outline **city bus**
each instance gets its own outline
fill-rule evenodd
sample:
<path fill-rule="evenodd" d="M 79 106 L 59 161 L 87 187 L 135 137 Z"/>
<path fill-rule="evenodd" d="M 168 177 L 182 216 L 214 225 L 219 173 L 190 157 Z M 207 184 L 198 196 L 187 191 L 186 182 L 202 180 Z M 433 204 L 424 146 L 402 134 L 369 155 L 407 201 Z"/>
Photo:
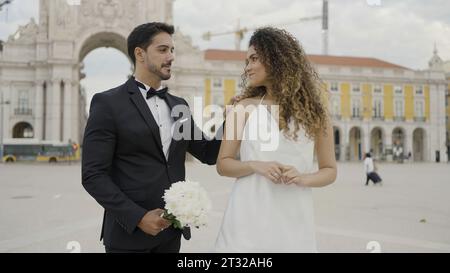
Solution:
<path fill-rule="evenodd" d="M 3 158 L 3 162 L 9 163 L 29 161 L 30 162 L 47 162 L 52 163 L 63 162 L 80 161 L 80 150 L 78 144 L 74 143 L 57 143 L 45 141 L 41 141 L 30 139 L 13 139 L 11 140 L 5 140 L 3 145 L 4 149 Z"/>

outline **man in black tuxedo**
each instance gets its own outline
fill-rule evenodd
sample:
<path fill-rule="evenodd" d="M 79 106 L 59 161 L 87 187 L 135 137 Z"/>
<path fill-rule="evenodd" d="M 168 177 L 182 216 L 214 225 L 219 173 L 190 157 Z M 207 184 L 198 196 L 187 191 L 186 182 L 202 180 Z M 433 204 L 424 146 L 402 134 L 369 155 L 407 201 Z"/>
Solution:
<path fill-rule="evenodd" d="M 180 249 L 181 235 L 190 240 L 190 230 L 186 228 L 182 231 L 174 228 L 169 222 L 161 217 L 165 204 L 163 199 L 164 191 L 170 187 L 172 183 L 185 180 L 185 160 L 187 151 L 204 164 L 215 165 L 221 143 L 219 135 L 214 139 L 208 139 L 194 123 L 186 101 L 182 98 L 171 95 L 166 88 L 161 88 L 161 81 L 171 79 L 171 66 L 174 60 L 173 26 L 155 22 L 137 26 L 128 38 L 128 53 L 135 66 L 135 76 L 129 79 L 125 84 L 94 96 L 91 103 L 90 114 L 84 136 L 82 164 L 82 183 L 87 192 L 105 209 L 101 234 L 107 253 L 121 252 L 168 253 L 178 253 Z M 183 134 L 183 138 L 173 136 Z M 182 115 L 173 115 L 175 111 Z"/>

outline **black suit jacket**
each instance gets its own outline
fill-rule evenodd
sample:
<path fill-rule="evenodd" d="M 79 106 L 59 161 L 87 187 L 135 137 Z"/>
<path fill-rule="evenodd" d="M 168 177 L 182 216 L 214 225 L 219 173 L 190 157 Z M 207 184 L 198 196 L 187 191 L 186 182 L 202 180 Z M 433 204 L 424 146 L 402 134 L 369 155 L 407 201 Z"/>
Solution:
<path fill-rule="evenodd" d="M 188 117 L 192 123 L 190 133 L 202 136 L 202 140 L 172 140 L 168 161 L 164 155 L 158 126 L 147 104 L 133 78 L 123 85 L 105 92 L 97 94 L 93 97 L 83 142 L 82 171 L 82 183 L 87 192 L 105 209 L 101 237 L 104 241 L 105 246 L 118 249 L 149 249 L 173 238 L 182 232 L 171 227 L 156 236 L 147 235 L 136 226 L 148 211 L 159 208 L 164 208 L 165 204 L 163 199 L 164 191 L 170 187 L 172 183 L 185 180 L 185 160 L 187 151 L 205 164 L 215 165 L 221 143 L 220 136 L 211 140 L 207 139 L 194 122 L 190 113 Z M 168 94 L 166 101 L 171 109 L 178 105 L 188 105 L 184 99 Z M 175 123 L 180 122 L 180 117 L 174 117 Z"/>

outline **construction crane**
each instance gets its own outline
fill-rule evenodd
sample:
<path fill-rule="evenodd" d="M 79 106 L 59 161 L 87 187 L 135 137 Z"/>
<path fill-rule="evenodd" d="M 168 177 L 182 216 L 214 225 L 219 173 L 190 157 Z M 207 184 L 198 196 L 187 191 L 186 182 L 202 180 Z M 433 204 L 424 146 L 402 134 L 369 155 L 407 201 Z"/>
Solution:
<path fill-rule="evenodd" d="M 286 22 L 279 23 L 276 25 L 283 26 L 290 25 L 305 22 L 318 20 L 322 20 L 323 50 L 323 55 L 328 55 L 328 0 L 323 0 L 323 10 L 322 15 L 307 17 L 300 18 L 295 20 L 293 20 Z M 205 40 L 209 41 L 212 37 L 233 34 L 235 35 L 235 49 L 240 50 L 242 41 L 245 35 L 249 31 L 256 30 L 260 26 L 246 27 L 241 27 L 239 19 L 235 30 L 220 32 L 216 32 L 214 33 L 209 31 L 203 34 L 202 37 Z"/>
<path fill-rule="evenodd" d="M 1 11 L 3 7 L 8 5 L 12 3 L 13 0 L 0 0 L 0 11 Z M 5 20 L 7 23 L 8 19 L 8 10 L 6 10 L 6 18 Z"/>
<path fill-rule="evenodd" d="M 0 2 L 0 10 L 2 10 L 2 7 L 8 5 L 9 3 L 10 5 L 13 0 L 3 0 L 1 1 Z"/>
<path fill-rule="evenodd" d="M 323 55 L 328 55 L 329 53 L 329 5 L 328 0 L 323 0 L 322 22 L 322 32 L 323 44 L 322 42 L 323 50 Z"/>

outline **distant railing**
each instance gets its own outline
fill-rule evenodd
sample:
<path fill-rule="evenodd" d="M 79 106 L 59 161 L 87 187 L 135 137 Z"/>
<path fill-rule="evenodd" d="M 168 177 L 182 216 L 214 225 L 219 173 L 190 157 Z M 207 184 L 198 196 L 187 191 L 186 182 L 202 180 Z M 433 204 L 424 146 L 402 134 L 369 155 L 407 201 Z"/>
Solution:
<path fill-rule="evenodd" d="M 415 117 L 414 120 L 416 122 L 426 122 L 426 120 L 427 122 L 426 117 Z"/>
<path fill-rule="evenodd" d="M 380 116 L 375 116 L 371 118 L 373 119 L 371 120 L 376 121 L 385 121 L 385 118 Z"/>
<path fill-rule="evenodd" d="M 342 116 L 340 115 L 332 115 L 332 119 L 335 120 L 341 120 L 342 118 Z"/>
<path fill-rule="evenodd" d="M 32 115 L 32 109 L 28 108 L 16 108 L 14 112 L 15 112 L 15 115 L 30 116 Z"/>

